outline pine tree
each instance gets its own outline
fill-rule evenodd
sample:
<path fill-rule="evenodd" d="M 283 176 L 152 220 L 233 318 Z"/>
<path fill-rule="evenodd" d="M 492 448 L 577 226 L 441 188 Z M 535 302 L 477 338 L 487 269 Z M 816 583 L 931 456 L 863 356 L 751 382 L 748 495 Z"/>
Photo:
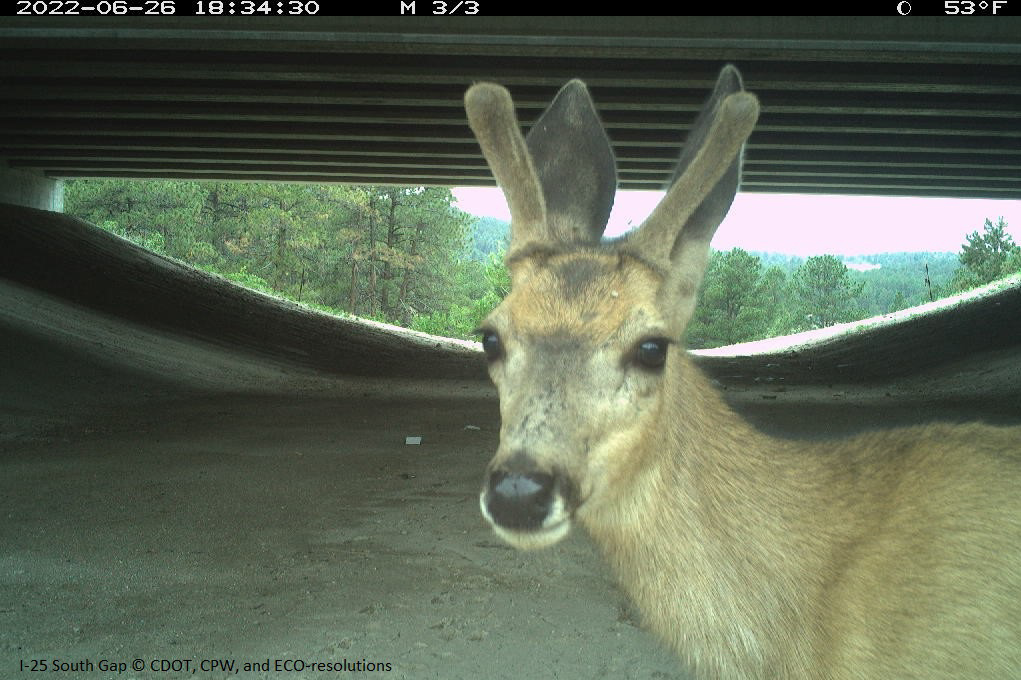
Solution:
<path fill-rule="evenodd" d="M 995 225 L 987 218 L 984 223 L 983 232 L 975 231 L 968 235 L 959 255 L 961 266 L 954 275 L 952 285 L 955 290 L 962 291 L 981 286 L 1021 270 L 1021 249 L 1006 232 L 1007 224 L 1001 215 Z"/>
<path fill-rule="evenodd" d="M 865 314 L 859 301 L 864 289 L 864 282 L 856 283 L 851 279 L 847 266 L 832 254 L 808 258 L 796 271 L 792 279 L 791 290 L 796 308 L 800 311 L 800 321 L 803 329 L 827 327 L 839 323 L 862 318 Z"/>

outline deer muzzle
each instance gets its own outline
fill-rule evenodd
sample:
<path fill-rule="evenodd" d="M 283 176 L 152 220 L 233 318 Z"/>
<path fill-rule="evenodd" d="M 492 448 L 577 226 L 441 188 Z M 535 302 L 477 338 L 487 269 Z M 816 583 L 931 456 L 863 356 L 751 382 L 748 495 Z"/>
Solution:
<path fill-rule="evenodd" d="M 480 505 L 482 513 L 498 535 L 512 545 L 521 549 L 531 549 L 553 544 L 562 539 L 570 530 L 570 513 L 567 507 L 565 484 L 559 474 L 534 471 L 523 471 L 497 468 L 490 471 L 480 494 Z"/>

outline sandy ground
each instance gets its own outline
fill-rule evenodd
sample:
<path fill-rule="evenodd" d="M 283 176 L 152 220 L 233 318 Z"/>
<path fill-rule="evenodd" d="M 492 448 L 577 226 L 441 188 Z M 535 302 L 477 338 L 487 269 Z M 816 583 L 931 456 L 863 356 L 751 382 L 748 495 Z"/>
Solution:
<path fill-rule="evenodd" d="M 474 400 L 386 401 L 220 397 L 150 405 L 46 440 L 6 448 L 2 458 L 0 554 L 0 652 L 4 677 L 33 677 L 18 670 L 39 660 L 92 661 L 97 670 L 66 677 L 233 677 L 229 672 L 132 672 L 133 660 L 188 659 L 193 669 L 205 659 L 230 660 L 237 664 L 282 660 L 389 664 L 389 671 L 349 674 L 401 678 L 682 678 L 678 665 L 637 624 L 583 535 L 544 553 L 522 554 L 503 546 L 482 523 L 476 502 L 481 473 L 497 441 L 495 402 Z M 305 671 L 296 673 L 254 671 L 238 677 L 333 677 L 337 673 Z M 128 664 L 122 675 L 98 670 L 102 658 Z M 423 436 L 421 446 L 404 445 L 407 435 Z"/>
<path fill-rule="evenodd" d="M 149 678 L 319 678 L 339 675 L 310 664 L 373 662 L 388 670 L 341 672 L 342 676 L 410 678 L 683 678 L 677 662 L 641 629 L 583 534 L 542 553 L 520 554 L 497 541 L 480 517 L 477 498 L 483 470 L 498 443 L 498 406 L 489 383 L 420 381 L 406 384 L 323 376 L 77 309 L 49 296 L 8 285 L 0 296 L 0 570 L 0 677 Z M 102 670 L 102 661 L 127 664 L 122 672 Z M 87 669 L 53 673 L 55 662 Z M 211 660 L 233 664 L 233 670 L 211 669 Z M 405 445 L 406 436 L 422 436 L 421 445 Z"/>

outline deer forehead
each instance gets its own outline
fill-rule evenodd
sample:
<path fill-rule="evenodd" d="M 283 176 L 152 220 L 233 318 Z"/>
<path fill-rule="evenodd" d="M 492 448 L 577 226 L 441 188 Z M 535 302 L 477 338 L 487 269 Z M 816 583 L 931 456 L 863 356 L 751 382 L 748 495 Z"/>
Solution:
<path fill-rule="evenodd" d="M 655 304 L 663 280 L 657 273 L 636 259 L 614 253 L 569 253 L 522 259 L 511 264 L 512 289 L 502 306 L 513 333 L 541 337 L 577 338 L 587 343 L 601 343 L 619 335 L 641 334 L 660 324 Z"/>

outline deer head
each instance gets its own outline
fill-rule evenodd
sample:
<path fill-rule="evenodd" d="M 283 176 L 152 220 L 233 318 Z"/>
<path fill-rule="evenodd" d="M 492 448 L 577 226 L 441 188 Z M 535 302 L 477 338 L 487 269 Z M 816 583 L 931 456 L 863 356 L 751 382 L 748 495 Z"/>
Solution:
<path fill-rule="evenodd" d="M 722 70 L 714 91 L 681 152 L 677 173 L 664 199 L 640 228 L 617 241 L 601 241 L 617 187 L 614 154 L 585 85 L 577 79 L 565 85 L 525 138 L 521 134 L 509 93 L 499 85 L 476 83 L 464 96 L 468 119 L 492 171 L 509 202 L 512 218 L 507 264 L 511 275 L 511 293 L 484 321 L 480 330 L 491 376 L 499 392 L 502 423 L 499 448 L 488 469 L 480 499 L 483 513 L 500 536 L 522 549 L 551 544 L 566 535 L 573 521 L 581 521 L 619 494 L 637 490 L 650 432 L 670 424 L 660 422 L 663 408 L 686 368 L 681 343 L 708 260 L 709 242 L 733 201 L 739 181 L 742 148 L 758 117 L 757 98 L 743 91 L 739 72 L 730 65 Z"/>

